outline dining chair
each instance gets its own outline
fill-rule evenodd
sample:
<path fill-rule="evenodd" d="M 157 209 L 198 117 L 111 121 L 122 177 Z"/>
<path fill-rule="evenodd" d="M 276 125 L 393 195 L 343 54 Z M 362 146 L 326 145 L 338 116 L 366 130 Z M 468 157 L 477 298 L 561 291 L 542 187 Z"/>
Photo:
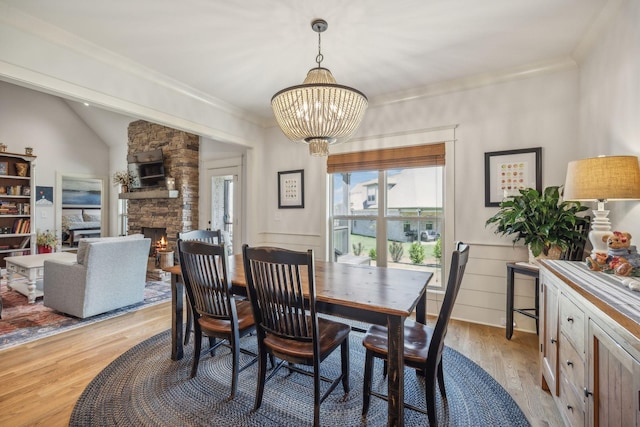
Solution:
<path fill-rule="evenodd" d="M 178 244 L 183 281 L 194 318 L 194 351 L 191 378 L 196 376 L 201 356 L 209 352 L 214 357 L 216 349 L 227 341 L 231 350 L 233 359 L 231 393 L 230 399 L 234 399 L 240 372 L 257 361 L 257 354 L 240 347 L 240 338 L 256 330 L 250 302 L 245 299 L 238 301 L 231 291 L 231 283 L 228 273 L 228 257 L 223 244 L 215 245 L 199 241 L 184 241 L 179 239 Z M 240 353 L 248 354 L 253 358 L 240 368 Z M 209 337 L 209 349 L 202 351 L 202 335 Z"/>
<path fill-rule="evenodd" d="M 442 362 L 442 354 L 444 346 L 444 340 L 454 304 L 462 281 L 469 254 L 469 246 L 457 241 L 456 248 L 452 255 L 450 270 L 444 298 L 439 315 L 434 327 L 407 320 L 404 326 L 404 365 L 422 372 L 425 378 L 426 388 L 426 409 L 405 403 L 405 407 L 427 414 L 430 426 L 435 427 L 437 423 L 435 400 L 435 386 L 437 381 L 442 397 L 446 399 Z M 363 397 L 363 417 L 366 417 L 370 403 L 370 397 L 373 396 L 387 400 L 387 396 L 372 390 L 372 378 L 374 357 L 384 360 L 384 376 L 386 376 L 386 369 L 388 357 L 388 335 L 387 328 L 379 325 L 372 325 L 368 330 L 363 339 L 363 344 L 366 349 L 364 374 Z"/>
<path fill-rule="evenodd" d="M 258 247 L 250 248 L 246 243 L 243 247 L 243 258 L 247 287 L 255 318 L 258 343 L 259 364 L 257 389 L 254 410 L 261 406 L 265 384 L 286 362 L 290 371 L 313 376 L 314 390 L 314 426 L 319 425 L 320 405 L 341 381 L 345 393 L 349 391 L 349 337 L 350 327 L 342 323 L 318 317 L 316 310 L 315 268 L 313 251 L 299 252 L 270 247 Z M 320 374 L 320 364 L 339 347 L 341 348 L 341 374 L 335 379 L 326 378 Z M 274 357 L 281 360 L 266 379 L 267 355 L 271 358 L 273 366 Z M 321 395 L 321 381 L 330 382 L 328 389 Z M 296 365 L 312 366 L 312 372 Z"/>
<path fill-rule="evenodd" d="M 200 241 L 213 244 L 222 244 L 223 243 L 222 233 L 220 229 L 216 230 L 190 230 L 192 231 L 178 233 L 178 239 L 185 241 Z M 187 304 L 184 341 L 184 345 L 188 344 L 192 329 L 192 320 L 193 316 L 191 310 L 191 306 L 188 302 Z M 179 261 L 179 246 L 178 248 L 178 263 Z"/>

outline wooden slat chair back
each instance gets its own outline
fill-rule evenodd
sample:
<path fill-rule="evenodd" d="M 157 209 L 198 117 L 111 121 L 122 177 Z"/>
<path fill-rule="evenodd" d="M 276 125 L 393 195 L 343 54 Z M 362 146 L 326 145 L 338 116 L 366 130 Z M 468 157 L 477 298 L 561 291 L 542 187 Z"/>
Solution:
<path fill-rule="evenodd" d="M 428 414 L 429 426 L 436 427 L 437 419 L 435 401 L 435 386 L 437 381 L 442 397 L 446 399 L 442 362 L 442 354 L 444 347 L 444 342 L 455 301 L 459 292 L 469 255 L 469 246 L 457 241 L 456 248 L 452 255 L 448 280 L 444 298 L 436 324 L 432 327 L 416 322 L 406 321 L 404 327 L 404 360 L 405 366 L 421 371 L 424 375 L 426 386 L 426 409 L 405 403 L 407 408 Z M 372 391 L 373 359 L 378 358 L 385 360 L 385 368 L 388 358 L 388 335 L 387 328 L 379 325 L 372 325 L 367 332 L 363 340 L 363 344 L 366 348 L 363 390 L 363 416 L 367 415 L 371 395 L 387 400 L 387 395 Z"/>
<path fill-rule="evenodd" d="M 191 231 L 178 233 L 178 239 L 185 241 L 200 241 L 212 244 L 224 244 L 221 230 L 217 230 L 193 230 Z M 187 318 L 185 324 L 184 345 L 188 345 L 192 329 L 192 318 L 191 307 L 189 303 L 187 306 Z M 179 261 L 179 246 L 177 246 L 178 263 Z"/>
<path fill-rule="evenodd" d="M 341 381 L 345 392 L 349 392 L 349 352 L 348 347 L 350 327 L 345 324 L 318 317 L 316 311 L 315 269 L 313 251 L 297 252 L 279 248 L 265 247 L 251 248 L 244 244 L 243 249 L 244 266 L 248 292 L 253 308 L 257 331 L 259 355 L 259 373 L 255 405 L 256 411 L 261 405 L 265 383 L 287 362 L 288 370 L 314 376 L 314 425 L 319 425 L 320 405 Z M 320 375 L 320 363 L 338 347 L 341 347 L 341 375 L 331 380 Z M 282 359 L 266 379 L 266 361 L 268 356 Z M 320 381 L 327 381 L 331 383 L 325 393 L 321 395 Z M 314 367 L 312 374 L 293 365 L 300 364 Z"/>
<path fill-rule="evenodd" d="M 192 241 L 178 240 L 182 276 L 194 320 L 194 354 L 191 374 L 191 378 L 196 377 L 200 356 L 209 352 L 213 357 L 215 351 L 224 341 L 216 342 L 217 338 L 228 341 L 233 356 L 233 366 L 231 398 L 235 395 L 239 373 L 257 360 L 257 355 L 240 347 L 240 338 L 256 330 L 250 302 L 242 299 L 238 300 L 231 291 L 231 283 L 228 272 L 228 258 L 224 244 L 215 245 L 196 240 Z M 253 356 L 252 360 L 243 367 L 239 367 L 241 352 Z M 202 334 L 209 338 L 210 348 L 202 353 Z"/>
<path fill-rule="evenodd" d="M 586 243 L 588 239 L 587 239 L 590 229 L 590 217 L 586 215 L 587 223 L 585 224 L 581 224 L 576 227 L 575 231 L 579 233 L 579 237 L 578 237 L 570 244 L 569 249 L 562 254 L 561 259 L 571 261 L 583 261 Z"/>

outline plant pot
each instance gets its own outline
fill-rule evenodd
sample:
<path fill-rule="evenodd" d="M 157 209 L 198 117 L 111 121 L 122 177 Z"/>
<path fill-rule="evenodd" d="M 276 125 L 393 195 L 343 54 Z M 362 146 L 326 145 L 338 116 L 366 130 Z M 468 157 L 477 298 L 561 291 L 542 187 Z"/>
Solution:
<path fill-rule="evenodd" d="M 562 254 L 562 250 L 558 245 L 554 245 L 547 251 L 549 252 L 545 255 L 543 251 L 540 255 L 536 257 L 533 256 L 531 249 L 528 249 L 529 257 L 529 264 L 539 265 L 538 260 L 543 259 L 551 259 L 555 260 L 560 259 Z"/>
<path fill-rule="evenodd" d="M 122 185 L 121 188 L 121 192 L 124 193 L 128 192 L 128 185 Z"/>
<path fill-rule="evenodd" d="M 37 250 L 38 254 L 52 253 L 53 252 L 53 248 L 49 246 L 39 246 L 41 245 L 37 246 Z"/>

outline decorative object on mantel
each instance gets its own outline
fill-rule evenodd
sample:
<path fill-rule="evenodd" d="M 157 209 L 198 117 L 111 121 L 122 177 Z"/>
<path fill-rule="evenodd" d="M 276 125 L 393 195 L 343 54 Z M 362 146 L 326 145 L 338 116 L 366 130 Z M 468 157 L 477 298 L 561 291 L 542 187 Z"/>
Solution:
<path fill-rule="evenodd" d="M 121 191 L 124 193 L 128 192 L 129 187 L 133 179 L 133 177 L 129 170 L 125 170 L 123 171 L 118 171 L 114 173 L 113 178 L 113 183 L 117 185 L 117 184 L 121 185 Z"/>
<path fill-rule="evenodd" d="M 50 253 L 54 251 L 58 243 L 58 240 L 55 232 L 48 230 L 42 232 L 38 230 L 36 234 L 36 243 L 39 254 L 46 253 Z"/>
<path fill-rule="evenodd" d="M 631 245 L 631 235 L 626 232 L 614 231 L 613 233 L 605 234 L 602 238 L 608 249 L 607 253 L 595 252 L 585 260 L 589 269 L 593 271 L 601 271 L 619 276 L 631 276 L 640 277 L 640 259 L 635 245 Z"/>
<path fill-rule="evenodd" d="M 317 67 L 310 70 L 302 85 L 293 86 L 277 92 L 272 98 L 271 102 L 276 120 L 283 133 L 293 142 L 303 142 L 309 145 L 309 151 L 312 156 L 328 156 L 330 145 L 346 141 L 358 128 L 368 105 L 368 100 L 363 93 L 353 88 L 337 84 L 329 69 L 321 67 L 323 56 L 321 52 L 321 33 L 325 31 L 328 26 L 327 22 L 321 19 L 312 20 L 311 26 L 314 31 L 318 33 L 318 54 L 316 58 Z"/>
<path fill-rule="evenodd" d="M 541 193 L 531 188 L 519 190 L 520 194 L 506 199 L 501 202 L 499 211 L 485 222 L 485 226 L 494 225 L 496 234 L 513 236 L 513 245 L 521 239 L 529 247 L 530 253 L 535 258 L 542 257 L 556 259 L 573 243 L 585 239 L 584 235 L 579 231 L 579 227 L 588 224 L 589 219 L 577 214 L 589 209 L 578 202 L 561 200 L 559 186 L 549 186 Z M 536 262 L 530 256 L 530 263 Z"/>
<path fill-rule="evenodd" d="M 604 236 L 611 232 L 611 225 L 608 216 L 609 211 L 604 209 L 604 205 L 608 201 L 631 199 L 640 199 L 640 168 L 637 156 L 602 156 L 573 161 L 568 164 L 565 186 L 565 200 L 588 201 L 597 201 L 597 210 L 593 210 L 594 218 L 589 236 L 595 253 L 606 254 L 608 250 Z"/>
<path fill-rule="evenodd" d="M 0 152 L 6 152 L 7 148 L 7 145 L 3 143 L 0 143 Z"/>
<path fill-rule="evenodd" d="M 25 154 L 28 155 L 33 155 L 33 148 L 31 147 L 25 147 Z"/>
<path fill-rule="evenodd" d="M 171 177 L 166 177 L 165 180 L 167 190 L 170 191 L 175 190 L 175 178 Z"/>

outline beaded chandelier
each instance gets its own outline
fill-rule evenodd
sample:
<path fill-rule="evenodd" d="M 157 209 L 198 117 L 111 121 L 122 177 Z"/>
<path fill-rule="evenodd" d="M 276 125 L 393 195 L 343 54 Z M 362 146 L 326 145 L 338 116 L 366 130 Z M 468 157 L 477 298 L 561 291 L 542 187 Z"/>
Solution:
<path fill-rule="evenodd" d="M 366 96 L 358 90 L 338 84 L 329 69 L 321 67 L 323 56 L 321 52 L 321 33 L 325 31 L 328 25 L 326 21 L 318 19 L 312 22 L 312 29 L 318 33 L 318 54 L 316 58 L 317 67 L 310 70 L 302 84 L 284 89 L 276 93 L 272 98 L 271 102 L 276 120 L 283 133 L 292 141 L 308 143 L 311 156 L 327 156 L 329 152 L 329 145 L 345 142 L 357 129 L 364 116 L 368 103 Z"/>

